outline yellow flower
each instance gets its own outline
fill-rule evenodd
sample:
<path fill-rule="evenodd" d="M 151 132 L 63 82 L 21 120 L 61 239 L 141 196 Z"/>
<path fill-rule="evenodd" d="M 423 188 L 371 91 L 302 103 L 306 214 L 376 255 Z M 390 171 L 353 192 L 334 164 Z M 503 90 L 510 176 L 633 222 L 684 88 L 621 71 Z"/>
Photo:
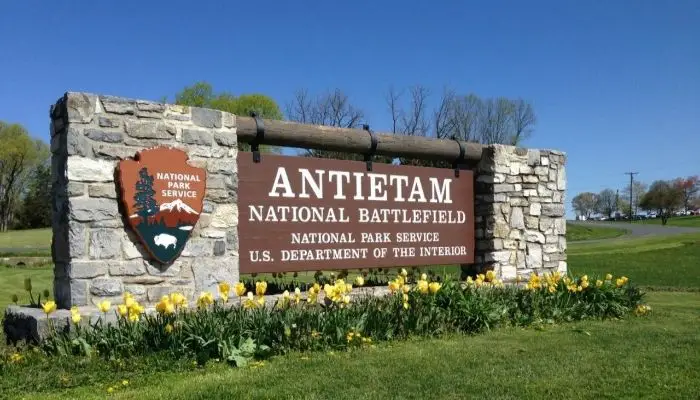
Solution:
<path fill-rule="evenodd" d="M 30 292 L 31 292 L 32 288 L 31 278 L 25 278 L 24 281 L 24 287 L 25 291 Z"/>
<path fill-rule="evenodd" d="M 173 324 L 172 326 L 169 322 L 165 327 L 165 332 L 169 334 L 173 331 Z"/>
<path fill-rule="evenodd" d="M 184 295 L 181 294 L 176 292 L 171 294 L 169 299 L 171 303 L 175 306 L 176 309 L 180 307 L 185 308 L 187 307 L 187 300 Z"/>
<path fill-rule="evenodd" d="M 408 294 L 403 294 L 403 300 L 404 302 L 408 302 L 409 298 Z"/>
<path fill-rule="evenodd" d="M 197 301 L 197 304 L 199 308 L 204 308 L 214 303 L 214 299 L 212 293 L 207 291 L 208 292 L 202 292 L 199 297 Z"/>
<path fill-rule="evenodd" d="M 120 316 L 125 317 L 128 313 L 128 309 L 126 305 L 118 305 L 117 307 L 118 313 Z"/>
<path fill-rule="evenodd" d="M 588 281 L 588 277 L 587 275 L 583 275 L 581 278 L 581 281 Z"/>
<path fill-rule="evenodd" d="M 259 306 L 263 306 L 265 303 L 265 301 L 264 296 L 260 295 L 262 296 L 257 296 L 256 301 Z"/>
<path fill-rule="evenodd" d="M 256 282 L 256 293 L 258 296 L 262 296 L 265 294 L 267 287 L 267 283 L 264 281 L 258 281 L 260 282 Z"/>
<path fill-rule="evenodd" d="M 108 387 L 107 392 L 108 393 L 110 394 L 114 392 L 114 388 L 112 387 Z"/>
<path fill-rule="evenodd" d="M 286 300 L 288 300 L 290 298 L 290 294 L 288 290 L 285 290 L 282 295 L 282 298 Z"/>
<path fill-rule="evenodd" d="M 403 303 L 403 308 L 406 309 L 410 308 L 409 307 L 409 304 L 406 302 Z"/>
<path fill-rule="evenodd" d="M 399 290 L 399 285 L 396 280 L 391 280 L 393 281 L 390 281 L 388 286 L 391 293 L 393 293 Z"/>
<path fill-rule="evenodd" d="M 128 386 L 129 382 L 127 380 L 123 380 L 122 383 L 123 386 Z"/>
<path fill-rule="evenodd" d="M 616 280 L 616 285 L 617 287 L 621 287 L 628 283 L 628 278 L 624 276 L 621 277 Z"/>
<path fill-rule="evenodd" d="M 138 310 L 130 309 L 129 312 L 128 317 L 130 322 L 136 322 L 138 321 L 140 317 L 140 312 L 139 314 Z"/>
<path fill-rule="evenodd" d="M 647 305 L 641 305 L 641 304 L 636 307 L 635 312 L 636 315 L 644 315 L 651 311 L 651 307 Z"/>
<path fill-rule="evenodd" d="M 607 281 L 611 281 L 613 278 L 612 274 L 608 273 L 607 275 L 606 273 L 605 280 Z"/>
<path fill-rule="evenodd" d="M 172 304 L 168 296 L 163 296 L 160 301 L 161 302 L 157 303 L 155 308 L 158 313 L 163 314 L 169 313 L 168 312 L 168 306 Z"/>
<path fill-rule="evenodd" d="M 579 285 L 576 289 L 579 293 L 580 292 L 583 290 L 582 286 Z"/>
<path fill-rule="evenodd" d="M 10 362 L 13 363 L 18 363 L 22 361 L 23 360 L 23 356 L 21 354 L 17 353 L 13 353 L 10 357 Z"/>
<path fill-rule="evenodd" d="M 239 282 L 234 285 L 234 289 L 237 296 L 242 297 L 246 292 L 246 288 L 244 284 L 245 283 Z"/>
<path fill-rule="evenodd" d="M 220 296 L 223 300 L 225 302 L 227 302 L 229 295 L 230 289 L 230 285 L 226 282 L 221 282 L 223 283 L 219 283 L 218 288 Z"/>
<path fill-rule="evenodd" d="M 495 272 L 492 270 L 490 270 L 486 272 L 485 279 L 488 282 L 490 282 L 494 280 L 496 276 Z"/>
<path fill-rule="evenodd" d="M 402 268 L 400 272 L 403 277 L 406 277 L 408 274 L 407 270 L 403 268 Z"/>
<path fill-rule="evenodd" d="M 584 289 L 588 288 L 589 286 L 589 282 L 587 280 L 583 280 L 581 283 L 581 287 Z"/>
<path fill-rule="evenodd" d="M 409 292 L 410 292 L 410 285 L 404 285 L 402 288 L 403 293 L 405 294 Z"/>
<path fill-rule="evenodd" d="M 70 311 L 71 311 L 71 317 L 72 321 L 74 324 L 78 324 L 81 320 L 81 316 L 79 310 L 76 306 L 73 306 Z"/>
<path fill-rule="evenodd" d="M 441 288 L 441 284 L 437 282 L 431 282 L 429 285 L 429 289 L 432 294 L 433 294 L 437 293 L 440 289 Z"/>
<path fill-rule="evenodd" d="M 111 305 L 110 301 L 104 300 L 97 305 L 97 306 L 99 310 L 103 313 L 107 313 L 111 307 Z"/>
<path fill-rule="evenodd" d="M 300 288 L 296 287 L 294 292 L 295 294 L 294 299 L 295 297 L 295 302 L 297 305 L 300 301 L 301 297 L 301 292 Z"/>
<path fill-rule="evenodd" d="M 42 304 L 42 308 L 44 312 L 45 312 L 47 316 L 55 311 L 56 311 L 57 307 L 56 303 L 53 301 L 47 301 Z"/>
<path fill-rule="evenodd" d="M 418 291 L 422 294 L 427 294 L 429 291 L 429 283 L 425 280 L 422 279 L 418 281 L 416 286 L 417 286 Z"/>
<path fill-rule="evenodd" d="M 348 293 L 352 291 L 352 284 L 348 283 L 349 284 L 345 284 L 345 289 L 346 293 Z"/>
<path fill-rule="evenodd" d="M 551 284 L 548 288 L 549 292 L 551 293 L 555 293 L 556 291 L 556 287 L 552 285 Z"/>
<path fill-rule="evenodd" d="M 601 287 L 603 285 L 603 281 L 599 280 L 596 280 L 596 287 Z"/>
<path fill-rule="evenodd" d="M 423 275 L 422 273 L 420 279 L 424 281 L 427 281 L 427 274 L 423 273 Z"/>

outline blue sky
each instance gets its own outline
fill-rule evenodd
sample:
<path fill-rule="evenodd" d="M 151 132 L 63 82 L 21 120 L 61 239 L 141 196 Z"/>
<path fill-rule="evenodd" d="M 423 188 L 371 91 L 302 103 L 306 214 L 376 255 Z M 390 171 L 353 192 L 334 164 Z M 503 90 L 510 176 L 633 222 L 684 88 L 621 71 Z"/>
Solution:
<path fill-rule="evenodd" d="M 66 91 L 82 91 L 153 100 L 173 95 L 184 86 L 204 79 L 218 91 L 267 93 L 283 106 L 300 87 L 313 92 L 340 87 L 364 110 L 374 130 L 388 130 L 389 122 L 383 96 L 389 85 L 403 87 L 420 83 L 439 93 L 445 84 L 462 93 L 472 92 L 485 97 L 497 96 L 522 97 L 532 102 L 539 118 L 534 136 L 524 144 L 529 147 L 561 149 L 568 154 L 567 210 L 574 193 L 624 187 L 629 178 L 623 172 L 636 171 L 644 182 L 700 173 L 700 2 L 692 0 L 656 1 L 647 0 L 583 1 L 421 1 L 283 1 L 262 3 L 247 1 L 28 1 L 4 1 L 0 8 L 0 120 L 22 123 L 35 136 L 48 140 L 48 108 Z"/>

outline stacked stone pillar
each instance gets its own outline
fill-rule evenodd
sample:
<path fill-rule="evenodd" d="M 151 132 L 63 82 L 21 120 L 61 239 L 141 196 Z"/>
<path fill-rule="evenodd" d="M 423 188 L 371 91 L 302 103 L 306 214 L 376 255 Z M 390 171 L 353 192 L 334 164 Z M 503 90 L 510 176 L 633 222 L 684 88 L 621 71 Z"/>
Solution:
<path fill-rule="evenodd" d="M 527 149 L 501 145 L 490 145 L 485 150 L 481 160 L 475 170 L 476 182 L 475 187 L 476 251 L 476 265 L 462 267 L 465 274 L 472 274 L 492 269 L 505 281 L 514 281 L 518 275 L 525 277 L 534 272 L 539 273 L 559 271 L 563 273 L 567 272 L 566 253 L 566 224 L 564 203 L 566 186 L 565 167 L 566 156 L 560 151 Z"/>
<path fill-rule="evenodd" d="M 54 294 L 60 308 L 93 305 L 104 299 L 118 301 L 126 290 L 144 303 L 153 303 L 163 295 L 179 291 L 190 297 L 203 290 L 214 290 L 218 281 L 234 282 L 238 280 L 237 140 L 235 115 L 213 110 L 81 93 L 66 93 L 51 109 L 52 195 L 52 255 L 55 266 Z M 120 209 L 119 190 L 115 174 L 117 161 L 135 156 L 138 151 L 160 145 L 183 149 L 188 153 L 191 165 L 207 169 L 206 194 L 202 213 L 189 241 L 178 259 L 169 266 L 152 261 L 124 220 Z"/>

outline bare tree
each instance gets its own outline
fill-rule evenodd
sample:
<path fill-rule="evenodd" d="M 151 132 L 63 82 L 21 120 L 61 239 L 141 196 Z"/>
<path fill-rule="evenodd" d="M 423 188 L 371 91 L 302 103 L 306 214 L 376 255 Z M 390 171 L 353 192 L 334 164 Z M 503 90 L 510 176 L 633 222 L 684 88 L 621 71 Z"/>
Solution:
<path fill-rule="evenodd" d="M 530 137 L 534 129 L 534 127 L 537 121 L 532 105 L 521 99 L 517 99 L 512 102 L 512 110 L 511 119 L 513 134 L 511 142 L 512 145 L 520 145 L 522 141 Z"/>
<path fill-rule="evenodd" d="M 408 89 L 409 103 L 407 107 L 402 105 L 403 91 L 397 91 L 392 87 L 390 87 L 385 97 L 392 121 L 392 132 L 410 136 L 429 136 L 430 124 L 428 117 L 427 105 L 429 94 L 429 90 L 423 86 L 417 85 Z"/>

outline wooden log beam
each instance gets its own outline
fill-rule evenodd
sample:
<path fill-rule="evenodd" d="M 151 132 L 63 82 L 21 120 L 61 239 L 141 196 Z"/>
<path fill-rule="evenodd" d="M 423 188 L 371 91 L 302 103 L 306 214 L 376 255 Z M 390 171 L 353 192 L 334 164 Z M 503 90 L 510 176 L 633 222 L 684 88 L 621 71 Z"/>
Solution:
<path fill-rule="evenodd" d="M 361 129 L 338 128 L 326 126 L 303 124 L 293 122 L 264 119 L 264 139 L 260 144 L 311 149 L 335 151 L 363 154 L 367 153 L 371 147 L 371 138 L 369 133 Z M 453 162 L 459 157 L 459 145 L 453 140 L 437 139 L 415 136 L 396 135 L 379 133 L 375 133 L 377 140 L 376 155 Z M 253 142 L 257 134 L 256 120 L 251 117 L 236 116 L 238 140 L 247 143 Z M 464 159 L 467 163 L 477 162 L 482 158 L 483 145 L 470 142 L 461 142 L 465 150 Z"/>

